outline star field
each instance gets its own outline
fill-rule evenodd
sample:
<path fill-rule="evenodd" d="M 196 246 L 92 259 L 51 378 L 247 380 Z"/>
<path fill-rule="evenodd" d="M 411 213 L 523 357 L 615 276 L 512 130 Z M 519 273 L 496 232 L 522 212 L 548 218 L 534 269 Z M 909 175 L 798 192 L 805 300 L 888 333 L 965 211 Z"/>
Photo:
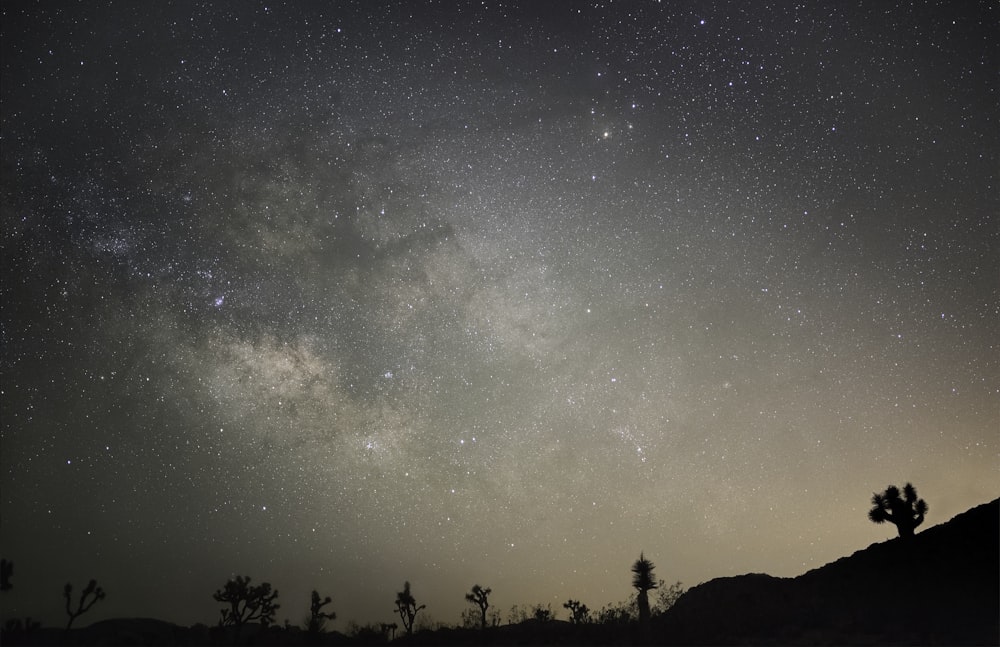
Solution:
<path fill-rule="evenodd" d="M 436 621 L 456 623 L 472 583 L 491 587 L 497 607 L 580 599 L 593 609 L 630 594 L 628 566 L 643 550 L 661 578 L 688 584 L 749 572 L 794 576 L 891 536 L 865 518 L 871 492 L 911 480 L 930 505 L 929 526 L 998 495 L 999 304 L 996 5 L 969 1 L 890 6 L 875 3 L 497 2 L 102 2 L 79 5 L 11 1 L 2 12 L 2 330 L 2 527 L 3 554 L 18 566 L 4 613 L 60 624 L 61 585 L 96 578 L 109 595 L 86 617 L 157 617 L 184 624 L 217 620 L 212 593 L 236 573 L 271 582 L 280 592 L 278 619 L 299 623 L 312 588 L 332 597 L 336 623 L 391 620 L 392 599 L 405 579 Z"/>

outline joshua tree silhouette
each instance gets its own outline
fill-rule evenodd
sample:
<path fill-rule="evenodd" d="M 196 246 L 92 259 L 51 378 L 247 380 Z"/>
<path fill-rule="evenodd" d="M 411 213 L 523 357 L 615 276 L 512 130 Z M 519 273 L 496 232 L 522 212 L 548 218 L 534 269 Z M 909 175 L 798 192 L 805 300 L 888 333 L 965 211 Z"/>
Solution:
<path fill-rule="evenodd" d="M 584 624 L 590 622 L 590 611 L 586 605 L 579 601 L 571 599 L 562 605 L 562 606 L 570 611 L 570 621 L 574 624 Z"/>
<path fill-rule="evenodd" d="M 311 594 L 310 612 L 310 616 L 307 623 L 307 631 L 311 634 L 320 634 L 324 629 L 326 620 L 334 620 L 336 617 L 336 613 L 332 611 L 328 612 L 322 612 L 322 607 L 333 602 L 329 595 L 321 600 L 319 593 L 314 589 Z"/>
<path fill-rule="evenodd" d="M 67 583 L 64 588 L 65 607 L 69 618 L 66 627 L 67 632 L 70 629 L 75 619 L 90 609 L 96 602 L 105 598 L 105 593 L 101 587 L 97 586 L 96 580 L 91 579 L 86 588 L 82 591 L 79 602 L 75 611 L 71 607 L 72 590 L 73 588 L 71 583 Z"/>
<path fill-rule="evenodd" d="M 487 610 L 490 606 L 488 602 L 488 595 L 492 592 L 490 588 L 482 588 L 479 584 L 475 584 L 472 588 L 470 593 L 465 594 L 465 599 L 469 602 L 475 604 L 479 607 L 481 618 L 481 628 L 485 629 L 487 626 Z"/>
<path fill-rule="evenodd" d="M 631 570 L 633 574 L 632 586 L 638 590 L 637 602 L 639 613 L 639 619 L 640 623 L 645 624 L 649 619 L 651 614 L 648 597 L 648 591 L 659 588 L 653 574 L 654 564 L 649 560 L 645 558 L 643 553 L 640 553 L 640 557 L 632 566 Z"/>
<path fill-rule="evenodd" d="M 416 615 L 420 610 L 425 609 L 425 605 L 421 605 L 417 606 L 415 599 L 411 592 L 410 582 L 404 581 L 404 591 L 397 592 L 396 602 L 396 611 L 400 616 L 407 634 L 411 635 Z"/>
<path fill-rule="evenodd" d="M 868 515 L 870 520 L 876 524 L 880 524 L 888 521 L 896 526 L 900 538 L 909 538 L 913 536 L 916 528 L 922 524 L 929 508 L 924 499 L 918 499 L 916 490 L 911 483 L 906 483 L 903 489 L 903 494 L 901 498 L 899 489 L 892 484 L 882 493 L 874 493 L 871 501 L 873 506 Z"/>
<path fill-rule="evenodd" d="M 220 610 L 222 625 L 234 625 L 238 629 L 246 623 L 259 620 L 261 625 L 267 626 L 273 622 L 275 613 L 280 606 L 273 602 L 278 596 L 278 590 L 272 591 L 270 583 L 264 582 L 256 586 L 250 586 L 251 577 L 237 576 L 235 580 L 229 580 L 223 589 L 217 591 L 212 595 L 216 601 L 229 604 L 229 608 Z"/>

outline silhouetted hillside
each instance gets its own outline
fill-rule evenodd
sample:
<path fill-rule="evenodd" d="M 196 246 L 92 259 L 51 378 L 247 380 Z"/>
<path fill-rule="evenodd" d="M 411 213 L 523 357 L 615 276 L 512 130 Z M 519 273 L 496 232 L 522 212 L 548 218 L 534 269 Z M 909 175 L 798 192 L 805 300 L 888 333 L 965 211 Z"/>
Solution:
<path fill-rule="evenodd" d="M 791 579 L 755 574 L 716 579 L 692 588 L 663 616 L 655 620 L 654 636 L 659 641 L 668 644 L 998 644 L 1000 640 L 1000 557 L 1000 498 L 972 509 L 943 524 L 926 529 L 909 540 L 891 539 Z"/>

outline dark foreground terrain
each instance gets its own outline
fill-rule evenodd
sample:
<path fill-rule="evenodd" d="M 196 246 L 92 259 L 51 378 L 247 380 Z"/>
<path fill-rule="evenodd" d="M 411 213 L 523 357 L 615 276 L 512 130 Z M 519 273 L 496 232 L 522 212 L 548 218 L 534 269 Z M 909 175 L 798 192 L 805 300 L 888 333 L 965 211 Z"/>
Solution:
<path fill-rule="evenodd" d="M 1000 645 L 1000 498 L 972 509 L 943 524 L 927 529 L 907 541 L 896 539 L 877 544 L 794 578 L 786 579 L 754 574 L 713 580 L 692 588 L 662 617 L 654 620 L 656 641 L 667 644 L 854 644 L 858 645 L 953 644 Z"/>
<path fill-rule="evenodd" d="M 611 625 L 532 621 L 485 630 L 443 629 L 398 639 L 394 643 L 428 645 L 601 645 L 626 644 L 701 645 L 835 645 L 999 645 L 1000 637 L 1000 503 L 1000 498 L 972 509 L 943 524 L 929 528 L 909 540 L 894 539 L 877 544 L 795 578 L 775 578 L 761 573 L 715 579 L 688 590 L 668 612 L 641 629 L 636 623 Z M 189 628 L 151 619 L 106 620 L 69 633 L 47 628 L 3 633 L 2 644 L 141 645 L 208 645 L 212 644 L 309 645 L 386 644 L 384 635 L 365 630 L 351 637 L 334 632 L 313 637 L 296 628 L 245 627 L 239 636 L 224 630 L 201 625 Z"/>

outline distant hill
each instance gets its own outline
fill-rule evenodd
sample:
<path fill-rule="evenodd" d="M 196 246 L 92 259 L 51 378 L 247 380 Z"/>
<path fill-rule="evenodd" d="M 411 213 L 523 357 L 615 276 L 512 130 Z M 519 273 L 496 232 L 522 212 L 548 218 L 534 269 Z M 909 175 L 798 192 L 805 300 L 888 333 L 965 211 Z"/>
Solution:
<path fill-rule="evenodd" d="M 794 578 L 779 578 L 758 574 L 715 579 L 688 590 L 666 614 L 654 620 L 653 640 L 662 644 L 713 645 L 727 644 L 1000 645 L 1000 498 L 964 512 L 947 522 L 920 532 L 909 541 L 894 539 L 877 544 Z"/>
<path fill-rule="evenodd" d="M 40 627 L 27 632 L 22 630 L 6 631 L 0 640 L 0 645 L 59 645 L 63 644 L 82 645 L 174 645 L 207 644 L 208 638 L 207 627 L 199 628 L 186 628 L 161 620 L 146 618 L 118 618 L 98 621 L 82 628 L 74 628 L 68 636 L 63 628 L 55 627 Z"/>
<path fill-rule="evenodd" d="M 198 630 L 178 626 L 161 620 L 146 618 L 119 618 L 95 622 L 75 633 L 74 642 L 78 643 L 101 645 L 174 645 L 189 644 L 196 641 L 191 638 L 201 638 L 203 642 L 207 642 L 208 634 L 206 627 L 199 637 Z"/>

